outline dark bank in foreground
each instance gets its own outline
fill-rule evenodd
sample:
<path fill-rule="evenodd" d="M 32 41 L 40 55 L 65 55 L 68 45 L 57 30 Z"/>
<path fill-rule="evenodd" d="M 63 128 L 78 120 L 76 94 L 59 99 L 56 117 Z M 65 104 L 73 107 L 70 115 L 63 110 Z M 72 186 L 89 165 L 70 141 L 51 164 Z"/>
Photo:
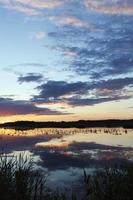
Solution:
<path fill-rule="evenodd" d="M 116 167 L 112 167 L 101 170 L 92 175 L 87 175 L 84 170 L 84 192 L 82 197 L 79 197 L 78 192 L 74 194 L 69 192 L 69 195 L 63 192 L 56 191 L 47 188 L 47 180 L 45 174 L 42 174 L 34 169 L 32 160 L 24 159 L 23 155 L 21 155 L 17 158 L 15 157 L 9 158 L 5 155 L 1 153 L 0 160 L 0 199 L 3 200 L 67 200 L 65 199 L 74 200 L 105 200 L 133 200 L 133 165 L 122 166 Z"/>
<path fill-rule="evenodd" d="M 133 128 L 133 119 L 127 120 L 119 120 L 113 119 L 115 120 L 85 120 L 73 121 L 65 122 L 67 121 L 55 122 L 44 122 L 26 121 L 21 121 L 11 122 L 0 124 L 0 128 L 5 128 L 22 129 L 26 129 L 43 128 L 81 128 L 98 127 L 118 127 L 129 128 Z"/>

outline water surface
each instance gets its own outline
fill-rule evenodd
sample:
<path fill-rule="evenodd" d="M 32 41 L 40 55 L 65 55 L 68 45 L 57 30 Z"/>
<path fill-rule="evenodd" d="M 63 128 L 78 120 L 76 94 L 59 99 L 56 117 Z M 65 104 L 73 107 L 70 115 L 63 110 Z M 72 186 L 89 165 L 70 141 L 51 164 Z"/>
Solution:
<path fill-rule="evenodd" d="M 33 157 L 35 163 L 35 167 L 41 170 L 48 175 L 48 184 L 53 187 L 62 185 L 62 187 L 68 186 L 68 184 L 72 188 L 78 187 L 78 179 L 81 182 L 83 175 L 83 168 L 89 173 L 93 173 L 97 169 L 109 165 L 117 164 L 121 164 L 127 162 L 133 162 L 133 129 L 113 128 L 104 128 L 72 129 L 50 129 L 45 129 L 23 130 L 18 131 L 11 129 L 0 129 L 0 143 L 1 151 L 5 152 L 11 156 L 13 154 L 17 156 L 24 151 L 29 158 Z"/>

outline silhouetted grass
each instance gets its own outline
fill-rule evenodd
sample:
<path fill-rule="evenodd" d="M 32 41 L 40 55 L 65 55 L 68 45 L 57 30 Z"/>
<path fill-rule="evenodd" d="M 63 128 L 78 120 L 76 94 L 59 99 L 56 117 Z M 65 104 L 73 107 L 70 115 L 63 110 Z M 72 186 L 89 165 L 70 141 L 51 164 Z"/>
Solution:
<path fill-rule="evenodd" d="M 36 170 L 33 169 L 33 163 L 32 159 L 30 160 L 26 157 L 23 155 L 18 156 L 20 157 L 14 157 L 16 156 L 10 157 L 5 155 L 1 155 L 0 158 L 0 200 L 65 200 L 67 199 L 65 194 L 60 192 L 53 191 L 47 188 L 45 184 L 46 180 L 46 176 L 43 175 Z M 71 200 L 76 200 L 75 196 L 73 194 Z"/>
<path fill-rule="evenodd" d="M 2 198 L 2 200 L 32 200 L 32 199 L 36 200 L 40 200 L 43 195 L 43 191 L 45 180 L 39 173 L 39 172 L 33 170 L 33 164 L 32 160 L 28 161 L 28 158 L 24 158 L 22 154 L 17 158 L 18 157 L 14 157 L 10 158 L 5 155 L 1 155 L 0 158 L 0 195 Z"/>
<path fill-rule="evenodd" d="M 46 177 L 37 171 L 33 169 L 33 163 L 32 159 L 30 160 L 22 155 L 18 157 L 14 157 L 14 156 L 10 158 L 5 155 L 1 155 L 0 158 L 0 200 L 67 200 L 67 195 L 47 189 L 45 182 L 46 182 Z M 84 172 L 85 189 L 86 193 L 85 197 L 81 200 L 133 200 L 133 166 L 126 167 L 120 168 L 115 167 L 99 171 L 94 175 L 87 175 L 85 171 Z M 78 193 L 74 195 L 70 195 L 69 200 L 75 200 L 80 199 Z"/>
<path fill-rule="evenodd" d="M 96 172 L 96 174 L 92 176 L 87 175 L 85 171 L 84 173 L 84 177 L 86 188 L 86 199 L 89 200 L 133 200 L 133 166 L 127 166 L 125 167 L 117 168 L 117 167 L 105 169 L 100 171 Z"/>

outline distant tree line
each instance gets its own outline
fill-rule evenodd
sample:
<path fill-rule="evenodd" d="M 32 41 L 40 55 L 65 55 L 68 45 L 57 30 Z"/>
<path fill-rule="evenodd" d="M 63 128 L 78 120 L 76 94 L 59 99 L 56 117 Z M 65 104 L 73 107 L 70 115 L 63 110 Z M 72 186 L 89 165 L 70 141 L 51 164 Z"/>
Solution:
<path fill-rule="evenodd" d="M 115 120 L 85 120 L 73 121 L 65 122 L 67 121 L 55 122 L 56 121 L 50 122 L 44 122 L 26 121 L 22 121 L 10 122 L 2 124 L 0 124 L 0 127 L 3 128 L 7 128 L 22 129 L 26 129 L 43 128 L 82 128 L 99 127 L 108 127 L 110 128 L 115 127 L 132 128 L 133 128 L 133 120 L 117 120 L 113 119 Z"/>

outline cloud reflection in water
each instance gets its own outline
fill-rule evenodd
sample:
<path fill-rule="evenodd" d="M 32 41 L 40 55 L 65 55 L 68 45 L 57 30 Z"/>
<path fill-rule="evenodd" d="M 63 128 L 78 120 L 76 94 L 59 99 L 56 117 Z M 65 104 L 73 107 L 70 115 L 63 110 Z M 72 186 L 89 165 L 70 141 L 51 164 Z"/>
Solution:
<path fill-rule="evenodd" d="M 117 129 L 98 128 L 96 129 L 37 129 L 30 131 L 16 131 L 12 130 L 11 133 L 14 132 L 14 136 L 9 135 L 9 130 L 5 130 L 4 134 L 1 134 L 1 144 L 5 145 L 6 153 L 15 151 L 16 156 L 19 152 L 25 151 L 30 153 L 27 153 L 37 159 L 35 159 L 36 166 L 40 169 L 49 174 L 49 184 L 57 185 L 56 183 L 58 180 L 63 181 L 64 184 L 67 184 L 79 178 L 83 173 L 84 167 L 90 173 L 98 167 L 102 167 L 106 165 L 116 164 L 121 164 L 126 162 L 133 161 L 133 130 L 126 130 L 121 128 Z"/>

